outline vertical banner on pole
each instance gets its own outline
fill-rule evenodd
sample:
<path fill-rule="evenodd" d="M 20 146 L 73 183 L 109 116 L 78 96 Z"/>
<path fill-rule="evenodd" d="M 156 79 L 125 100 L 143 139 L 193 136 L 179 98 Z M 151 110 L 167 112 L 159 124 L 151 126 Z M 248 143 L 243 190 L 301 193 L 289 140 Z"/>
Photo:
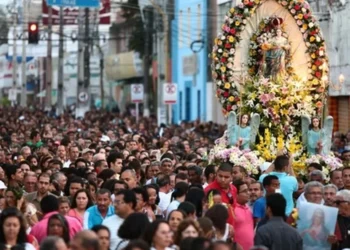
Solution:
<path fill-rule="evenodd" d="M 136 120 L 138 123 L 139 119 L 139 103 L 143 102 L 144 96 L 144 88 L 143 84 L 132 84 L 131 87 L 131 100 L 136 106 Z"/>
<path fill-rule="evenodd" d="M 168 123 L 171 124 L 172 122 L 172 105 L 177 103 L 177 84 L 175 83 L 165 83 L 163 86 L 163 98 L 164 104 L 168 105 Z"/>

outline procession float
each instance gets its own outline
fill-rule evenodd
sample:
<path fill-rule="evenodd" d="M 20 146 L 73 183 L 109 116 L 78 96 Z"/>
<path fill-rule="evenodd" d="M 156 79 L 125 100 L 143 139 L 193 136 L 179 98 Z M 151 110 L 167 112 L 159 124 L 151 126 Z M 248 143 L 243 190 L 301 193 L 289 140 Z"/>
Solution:
<path fill-rule="evenodd" d="M 223 137 L 218 139 L 214 148 L 210 153 L 209 158 L 211 162 L 218 162 L 229 161 L 236 165 L 240 165 L 246 168 L 247 172 L 252 175 L 259 175 L 262 165 L 273 161 L 280 152 L 288 153 L 293 159 L 293 167 L 297 175 L 305 176 L 306 172 L 306 166 L 311 163 L 318 162 L 323 166 L 323 172 L 328 180 L 330 171 L 342 167 L 341 161 L 330 152 L 332 136 L 333 124 L 333 118 L 326 115 L 327 94 L 329 85 L 328 75 L 329 71 L 326 45 L 316 18 L 312 14 L 309 4 L 303 0 L 244 0 L 239 5 L 228 10 L 221 31 L 217 37 L 211 54 L 212 62 L 212 75 L 217 89 L 216 94 L 222 106 L 223 112 L 227 118 L 227 129 Z"/>

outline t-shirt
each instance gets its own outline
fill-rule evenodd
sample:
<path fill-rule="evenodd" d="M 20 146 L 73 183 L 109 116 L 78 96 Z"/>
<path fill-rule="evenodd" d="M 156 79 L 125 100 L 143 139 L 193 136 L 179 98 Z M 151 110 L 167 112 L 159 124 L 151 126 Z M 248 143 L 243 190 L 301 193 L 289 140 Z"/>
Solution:
<path fill-rule="evenodd" d="M 256 218 L 261 219 L 265 217 L 266 209 L 266 199 L 265 197 L 261 197 L 255 201 L 253 207 L 253 217 Z"/>
<path fill-rule="evenodd" d="M 290 176 L 286 173 L 282 172 L 272 172 L 268 175 L 273 175 L 277 176 L 280 182 L 280 186 L 282 195 L 283 195 L 286 200 L 287 204 L 286 211 L 286 216 L 289 216 L 294 208 L 293 193 L 297 191 L 298 189 L 298 184 L 297 180 L 294 176 Z M 264 178 L 269 174 L 264 174 L 260 176 L 259 180 L 262 184 Z"/>

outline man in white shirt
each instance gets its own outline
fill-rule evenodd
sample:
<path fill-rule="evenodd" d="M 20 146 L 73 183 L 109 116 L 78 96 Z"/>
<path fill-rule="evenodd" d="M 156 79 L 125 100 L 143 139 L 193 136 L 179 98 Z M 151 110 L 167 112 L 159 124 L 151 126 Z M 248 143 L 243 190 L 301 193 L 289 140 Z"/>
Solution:
<path fill-rule="evenodd" d="M 171 199 L 171 195 L 172 193 L 170 192 L 172 188 L 171 187 L 170 183 L 170 179 L 169 175 L 159 174 L 157 178 L 157 184 L 159 187 L 159 195 L 160 201 L 158 205 L 162 212 L 166 211 L 170 203 Z"/>
<path fill-rule="evenodd" d="M 110 249 L 116 249 L 121 240 L 118 235 L 118 231 L 120 227 L 126 218 L 132 213 L 134 213 L 137 202 L 135 193 L 131 190 L 123 189 L 116 193 L 114 201 L 115 215 L 112 216 L 104 220 L 102 224 L 108 227 L 110 231 Z"/>

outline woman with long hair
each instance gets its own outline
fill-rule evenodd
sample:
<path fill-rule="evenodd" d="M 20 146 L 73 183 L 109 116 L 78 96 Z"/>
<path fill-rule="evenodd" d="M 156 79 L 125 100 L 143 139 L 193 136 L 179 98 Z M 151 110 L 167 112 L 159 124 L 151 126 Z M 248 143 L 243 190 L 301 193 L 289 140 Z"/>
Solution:
<path fill-rule="evenodd" d="M 185 212 L 181 210 L 177 209 L 172 211 L 171 211 L 168 216 L 168 222 L 171 229 L 174 234 L 176 232 L 179 225 L 186 217 L 187 216 Z"/>
<path fill-rule="evenodd" d="M 158 206 L 158 204 L 160 200 L 159 195 L 159 191 L 158 186 L 153 184 L 148 184 L 150 185 L 146 185 L 145 188 L 147 191 L 149 198 L 145 208 L 148 210 L 149 209 L 151 209 L 153 212 L 156 218 L 159 217 L 163 217 L 162 211 L 161 210 Z"/>
<path fill-rule="evenodd" d="M 143 236 L 144 240 L 148 243 L 149 246 L 151 246 L 150 250 L 170 250 L 172 249 L 168 247 L 172 244 L 172 233 L 168 224 L 165 220 L 157 220 L 153 222 L 152 222 L 145 232 Z"/>
<path fill-rule="evenodd" d="M 94 205 L 91 198 L 89 191 L 85 189 L 79 189 L 75 194 L 73 198 L 71 208 L 68 213 L 68 216 L 74 217 L 78 219 L 80 222 L 82 226 L 83 224 L 85 211 L 90 207 Z"/>
<path fill-rule="evenodd" d="M 36 214 L 37 210 L 33 204 L 27 202 L 24 198 L 23 194 L 23 190 L 20 188 L 8 188 L 5 193 L 5 208 L 13 207 L 18 209 L 22 214 L 24 217 L 27 230 L 30 231 L 30 229 L 34 224 L 38 222 L 38 219 Z"/>
<path fill-rule="evenodd" d="M 69 226 L 67 221 L 64 216 L 63 216 L 59 214 L 55 214 L 51 216 L 50 217 L 48 221 L 47 232 L 48 237 L 49 236 L 56 236 L 61 238 L 66 242 L 64 243 L 69 244 L 70 240 L 69 230 Z"/>
<path fill-rule="evenodd" d="M 10 207 L 1 212 L 0 219 L 0 249 L 10 249 L 14 248 L 17 250 L 35 250 L 35 247 L 29 243 L 28 238 L 26 234 L 26 229 L 24 220 L 20 212 L 16 207 Z"/>
<path fill-rule="evenodd" d="M 174 244 L 178 246 L 183 239 L 190 237 L 194 238 L 201 237 L 202 237 L 202 229 L 201 229 L 199 224 L 197 221 L 190 219 L 185 219 L 180 223 L 176 232 L 174 236 Z"/>

